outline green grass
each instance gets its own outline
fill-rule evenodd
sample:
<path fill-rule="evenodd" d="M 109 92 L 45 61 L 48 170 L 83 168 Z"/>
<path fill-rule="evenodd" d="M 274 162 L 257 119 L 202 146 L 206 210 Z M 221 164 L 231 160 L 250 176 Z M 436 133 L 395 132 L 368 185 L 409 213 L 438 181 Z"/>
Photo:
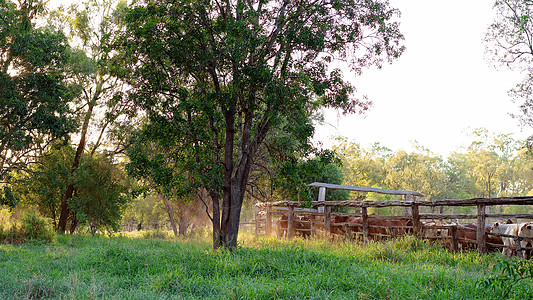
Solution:
<path fill-rule="evenodd" d="M 237 250 L 231 253 L 224 251 L 213 252 L 208 236 L 197 236 L 187 239 L 165 239 L 121 236 L 113 237 L 58 236 L 52 245 L 0 245 L 0 299 L 486 299 L 492 296 L 485 291 L 476 289 L 476 281 L 493 273 L 490 267 L 503 258 L 497 253 L 480 257 L 473 253 L 451 254 L 439 248 L 409 237 L 381 244 L 360 245 L 349 242 L 332 243 L 324 240 L 295 240 L 290 242 L 273 238 L 256 239 L 244 233 Z M 532 282 L 521 282 L 525 287 Z"/>

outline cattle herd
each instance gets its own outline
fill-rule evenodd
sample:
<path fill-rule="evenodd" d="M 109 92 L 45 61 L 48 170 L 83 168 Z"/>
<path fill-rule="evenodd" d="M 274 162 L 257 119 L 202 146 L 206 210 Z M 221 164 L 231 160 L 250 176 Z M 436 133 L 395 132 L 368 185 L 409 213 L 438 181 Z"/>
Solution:
<path fill-rule="evenodd" d="M 492 251 L 500 251 L 507 256 L 518 255 L 528 259 L 533 243 L 533 222 L 514 224 L 509 220 L 505 222 L 497 222 L 490 226 L 485 226 L 485 252 Z M 308 238 L 314 235 L 323 235 L 327 233 L 333 238 L 363 239 L 363 221 L 361 217 L 347 216 L 331 216 L 329 232 L 325 230 L 324 216 L 306 215 L 295 215 L 293 219 L 293 235 Z M 442 245 L 451 251 L 477 249 L 477 224 L 446 223 L 439 221 L 421 222 L 419 236 Z M 407 234 L 413 234 L 413 222 L 409 219 L 389 219 L 372 215 L 368 215 L 368 239 L 375 240 L 380 240 L 393 237 L 397 237 Z M 279 237 L 288 237 L 288 216 L 284 213 L 274 224 Z M 516 253 L 516 236 L 520 237 L 520 246 L 522 253 Z"/>

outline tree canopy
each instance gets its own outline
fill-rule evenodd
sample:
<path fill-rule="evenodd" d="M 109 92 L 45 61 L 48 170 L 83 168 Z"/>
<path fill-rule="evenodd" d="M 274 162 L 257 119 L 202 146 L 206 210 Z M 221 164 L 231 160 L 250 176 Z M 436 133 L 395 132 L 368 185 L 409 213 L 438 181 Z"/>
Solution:
<path fill-rule="evenodd" d="M 0 182 L 5 182 L 7 174 L 12 170 L 21 170 L 27 168 L 27 164 L 35 160 L 55 138 L 64 137 L 74 129 L 74 124 L 69 117 L 69 110 L 68 103 L 71 98 L 70 92 L 63 81 L 65 66 L 69 56 L 69 47 L 66 39 L 62 32 L 47 28 L 40 28 L 35 25 L 35 19 L 43 10 L 43 4 L 39 1 L 21 1 L 17 3 L 7 0 L 0 0 L 0 80 Z"/>
<path fill-rule="evenodd" d="M 494 7 L 496 14 L 493 22 L 488 29 L 485 38 L 487 52 L 490 54 L 489 58 L 499 65 L 523 70 L 525 74 L 523 81 L 517 84 L 509 93 L 519 105 L 520 113 L 514 116 L 527 126 L 533 127 L 533 73 L 531 67 L 533 60 L 533 2 L 520 0 L 499 0 L 495 2 Z M 532 147 L 533 135 L 529 146 Z"/>
<path fill-rule="evenodd" d="M 242 203 L 254 159 L 260 151 L 266 151 L 274 162 L 312 153 L 313 148 L 308 141 L 314 130 L 311 117 L 318 108 L 327 107 L 340 109 L 346 113 L 360 112 L 369 106 L 365 99 L 355 97 L 353 85 L 344 80 L 342 70 L 331 68 L 330 64 L 334 59 L 346 61 L 357 74 L 369 66 L 380 66 L 399 57 L 404 49 L 400 43 L 403 38 L 394 19 L 398 11 L 389 7 L 387 2 L 375 0 L 360 1 L 346 0 L 322 1 L 193 1 L 165 0 L 136 4 L 126 15 L 126 32 L 118 46 L 117 71 L 133 88 L 130 96 L 147 114 L 149 122 L 144 128 L 143 139 L 155 141 L 166 148 L 165 154 L 153 160 L 130 153 L 141 176 L 150 176 L 150 169 L 162 161 L 172 160 L 175 168 L 167 171 L 169 175 L 179 179 L 178 189 L 205 187 L 213 200 L 214 247 L 235 247 Z"/>

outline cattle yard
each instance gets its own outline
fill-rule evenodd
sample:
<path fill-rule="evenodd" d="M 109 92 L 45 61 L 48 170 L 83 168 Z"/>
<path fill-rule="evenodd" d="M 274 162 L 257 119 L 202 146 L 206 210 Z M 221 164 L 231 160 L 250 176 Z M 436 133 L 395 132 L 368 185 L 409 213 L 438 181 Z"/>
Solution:
<path fill-rule="evenodd" d="M 284 201 L 261 203 L 256 204 L 255 219 L 256 235 L 263 234 L 269 236 L 275 233 L 279 236 L 291 239 L 296 236 L 310 237 L 346 238 L 364 241 L 385 239 L 410 234 L 444 245 L 447 249 L 454 252 L 466 249 L 476 249 L 481 254 L 493 249 L 505 254 L 529 258 L 533 242 L 533 214 L 502 214 L 502 205 L 533 205 L 533 196 L 492 198 L 479 198 L 460 200 L 441 200 L 427 201 L 419 200 L 425 196 L 415 191 L 404 191 L 319 183 L 315 182 L 308 186 L 319 189 L 318 200 L 305 203 L 308 208 L 302 208 L 302 202 L 294 201 Z M 324 201 L 327 189 L 332 190 L 346 190 L 359 193 L 373 193 L 393 195 L 403 200 L 376 201 Z M 369 209 L 375 209 L 394 208 L 395 214 L 382 215 L 369 213 Z M 469 208 L 470 213 L 451 214 L 455 208 Z M 503 224 L 511 220 L 516 224 Z M 498 230 L 492 230 L 493 223 Z"/>

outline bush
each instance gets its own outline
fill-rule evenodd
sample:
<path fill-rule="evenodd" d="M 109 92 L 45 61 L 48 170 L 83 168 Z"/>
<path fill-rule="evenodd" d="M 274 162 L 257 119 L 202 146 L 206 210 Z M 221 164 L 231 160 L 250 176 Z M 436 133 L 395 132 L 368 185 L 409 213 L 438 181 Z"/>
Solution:
<path fill-rule="evenodd" d="M 18 227 L 15 223 L 8 229 L 7 229 L 0 225 L 0 242 L 6 244 L 6 243 L 13 244 L 21 244 L 25 242 L 49 243 L 53 241 L 54 234 L 51 227 L 45 219 L 39 217 L 34 214 L 26 214 L 22 219 Z"/>
<path fill-rule="evenodd" d="M 23 238 L 27 241 L 38 241 L 46 243 L 49 243 L 53 241 L 53 233 L 51 227 L 44 218 L 40 218 L 34 214 L 27 214 L 22 218 L 21 231 Z"/>
<path fill-rule="evenodd" d="M 488 295 L 488 298 L 499 299 L 532 299 L 533 295 L 533 262 L 525 260 L 502 260 L 494 265 L 493 270 L 496 274 L 479 281 L 477 286 L 487 291 L 492 294 L 492 298 Z"/>

